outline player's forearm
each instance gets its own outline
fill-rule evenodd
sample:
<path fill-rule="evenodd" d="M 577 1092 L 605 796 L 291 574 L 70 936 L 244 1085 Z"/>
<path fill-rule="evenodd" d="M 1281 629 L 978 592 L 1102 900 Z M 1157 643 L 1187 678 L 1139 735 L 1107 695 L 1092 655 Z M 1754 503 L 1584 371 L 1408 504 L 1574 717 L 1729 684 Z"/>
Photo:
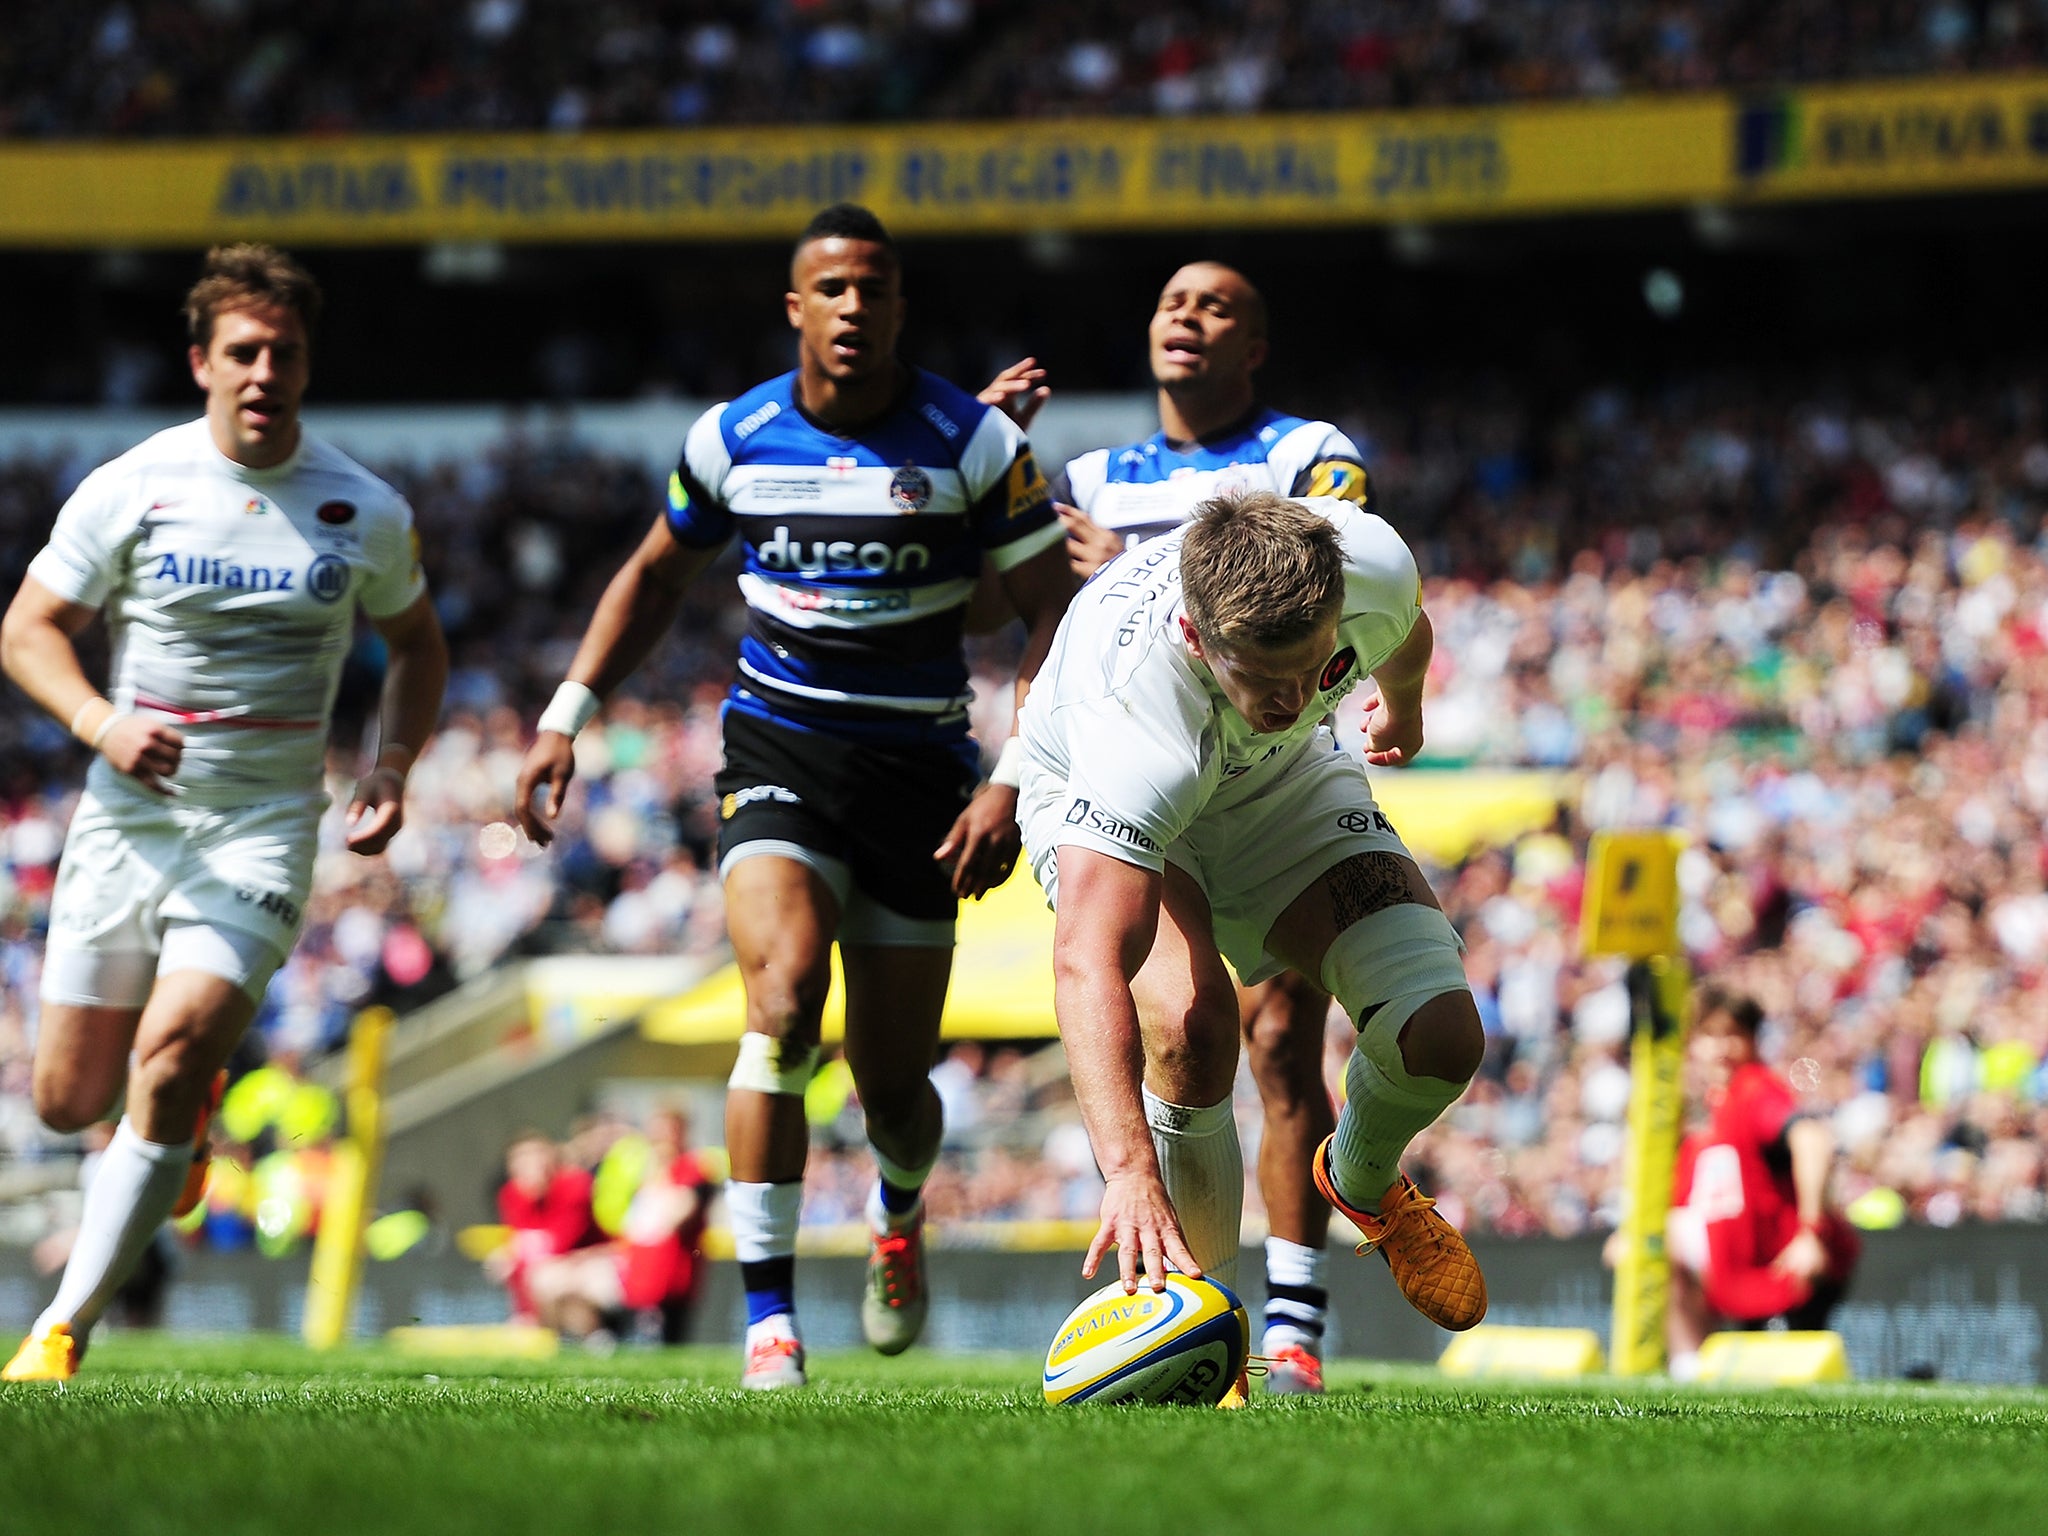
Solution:
<path fill-rule="evenodd" d="M 1433 653 L 1433 628 L 1426 613 L 1418 613 L 1414 626 L 1400 647 L 1373 671 L 1372 677 L 1388 707 L 1404 713 L 1420 710 L 1426 679 Z"/>
<path fill-rule="evenodd" d="M 420 636 L 392 648 L 380 700 L 379 763 L 407 772 L 438 722 L 449 673 L 449 656 L 439 624 L 433 624 Z"/>
<path fill-rule="evenodd" d="M 1061 621 L 1078 585 L 1066 561 L 1062 546 L 1055 546 L 1030 559 L 1004 579 L 1007 594 L 1028 628 L 1019 661 L 1015 684 L 1014 711 L 1021 711 L 1035 678 L 1051 648 Z"/>
<path fill-rule="evenodd" d="M 654 564 L 635 554 L 609 582 L 566 676 L 604 698 L 641 666 L 677 620 L 689 580 L 708 564 L 716 551 L 691 552 L 691 558 Z"/>
<path fill-rule="evenodd" d="M 1786 1131 L 1798 1217 L 1802 1227 L 1815 1228 L 1824 1215 L 1827 1189 L 1835 1151 L 1834 1137 L 1827 1125 L 1816 1119 L 1802 1118 L 1792 1122 Z"/>
<path fill-rule="evenodd" d="M 86 705 L 102 696 L 82 669 L 72 637 L 54 619 L 42 614 L 23 613 L 18 602 L 0 623 L 0 662 L 8 676 L 31 700 L 69 728 Z"/>
<path fill-rule="evenodd" d="M 1138 1018 L 1129 985 L 1113 961 L 1084 954 L 1063 954 L 1055 949 L 1055 1013 L 1082 1115 L 1097 1162 L 1105 1178 L 1131 1172 L 1157 1172 L 1157 1164 L 1142 1100 L 1143 1050 Z"/>

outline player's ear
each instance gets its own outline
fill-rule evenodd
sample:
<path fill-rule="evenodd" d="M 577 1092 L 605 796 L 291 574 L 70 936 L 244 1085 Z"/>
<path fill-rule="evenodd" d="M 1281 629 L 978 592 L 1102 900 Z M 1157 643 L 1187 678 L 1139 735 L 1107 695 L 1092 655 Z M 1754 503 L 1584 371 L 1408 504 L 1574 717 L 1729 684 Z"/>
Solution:
<path fill-rule="evenodd" d="M 802 297 L 798 292 L 790 291 L 785 293 L 785 308 L 787 321 L 792 329 L 801 329 L 802 319 Z"/>
<path fill-rule="evenodd" d="M 206 349 L 196 344 L 188 345 L 188 362 L 194 381 L 202 391 L 210 390 L 210 370 L 208 366 Z"/>
<path fill-rule="evenodd" d="M 1268 340 L 1262 336 L 1251 342 L 1246 355 L 1246 367 L 1248 372 L 1255 371 L 1261 367 L 1266 360 L 1269 352 Z"/>
<path fill-rule="evenodd" d="M 1198 632 L 1192 622 L 1186 615 L 1181 615 L 1178 621 L 1184 641 L 1193 655 L 1198 659 L 1206 659 Z"/>

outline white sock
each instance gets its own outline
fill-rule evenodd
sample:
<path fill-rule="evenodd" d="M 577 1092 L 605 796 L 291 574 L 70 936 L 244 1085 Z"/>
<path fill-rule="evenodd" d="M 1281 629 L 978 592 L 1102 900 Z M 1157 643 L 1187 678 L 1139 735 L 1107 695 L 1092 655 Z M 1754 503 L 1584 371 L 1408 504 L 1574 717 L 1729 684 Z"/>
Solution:
<path fill-rule="evenodd" d="M 1192 1255 L 1204 1275 L 1234 1290 L 1240 1245 L 1243 1196 L 1242 1152 L 1230 1099 L 1208 1107 L 1186 1107 L 1167 1102 L 1146 1088 L 1142 1095 L 1163 1180 Z"/>
<path fill-rule="evenodd" d="M 1346 1070 L 1347 1099 L 1339 1119 L 1330 1160 L 1332 1178 L 1347 1203 L 1371 1213 L 1398 1175 L 1400 1158 L 1410 1142 L 1464 1094 L 1466 1084 L 1410 1074 L 1402 1062 L 1396 1027 L 1374 1023 L 1362 1030 Z"/>
<path fill-rule="evenodd" d="M 83 1339 L 95 1325 L 168 1216 L 183 1186 L 193 1151 L 190 1141 L 168 1146 L 143 1140 L 124 1116 L 105 1151 L 85 1196 L 78 1233 L 54 1300 L 34 1324 L 37 1333 L 56 1323 L 70 1323 L 74 1337 Z"/>
<path fill-rule="evenodd" d="M 803 1192 L 802 1181 L 778 1183 L 750 1183 L 730 1179 L 726 1187 L 726 1201 L 737 1260 L 744 1263 L 791 1256 L 795 1252 Z"/>
<path fill-rule="evenodd" d="M 929 1158 L 917 1167 L 906 1167 L 895 1162 L 871 1142 L 870 1150 L 877 1162 L 879 1177 L 869 1196 L 865 1211 L 871 1228 L 877 1235 L 903 1229 L 913 1224 L 922 1214 L 922 1194 L 910 1210 L 899 1213 L 890 1211 L 884 1202 L 881 1184 L 885 1181 L 895 1189 L 921 1191 L 937 1162 L 939 1153 L 936 1146 Z"/>
<path fill-rule="evenodd" d="M 1292 1344 L 1319 1354 L 1327 1320 L 1326 1251 L 1271 1236 L 1265 1243 L 1267 1295 L 1264 1311 L 1265 1329 L 1260 1352 L 1269 1354 Z"/>

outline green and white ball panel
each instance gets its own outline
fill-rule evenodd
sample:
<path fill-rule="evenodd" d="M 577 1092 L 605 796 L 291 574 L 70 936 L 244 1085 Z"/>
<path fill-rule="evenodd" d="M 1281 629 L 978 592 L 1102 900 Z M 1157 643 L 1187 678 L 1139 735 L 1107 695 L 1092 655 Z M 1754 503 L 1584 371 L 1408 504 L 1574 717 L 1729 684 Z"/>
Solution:
<path fill-rule="evenodd" d="M 1234 1293 L 1213 1281 L 1170 1274 L 1163 1292 L 1142 1284 L 1136 1294 L 1127 1294 L 1116 1281 L 1084 1300 L 1066 1319 L 1049 1350 L 1043 1373 L 1043 1391 L 1048 1402 L 1166 1402 L 1213 1405 L 1225 1395 L 1245 1366 L 1249 1353 L 1249 1318 Z"/>

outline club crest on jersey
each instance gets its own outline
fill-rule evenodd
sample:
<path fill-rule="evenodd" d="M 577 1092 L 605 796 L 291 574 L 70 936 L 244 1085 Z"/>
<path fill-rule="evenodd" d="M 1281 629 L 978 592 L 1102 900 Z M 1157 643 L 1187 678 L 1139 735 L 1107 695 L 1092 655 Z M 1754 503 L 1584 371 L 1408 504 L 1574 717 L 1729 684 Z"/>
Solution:
<path fill-rule="evenodd" d="M 1319 679 L 1319 691 L 1327 692 L 1338 684 L 1349 674 L 1356 662 L 1356 650 L 1347 646 L 1332 657 L 1323 670 Z"/>
<path fill-rule="evenodd" d="M 330 604 L 339 601 L 349 590 L 351 569 L 347 560 L 328 553 L 317 558 L 308 569 L 306 577 L 307 590 L 319 601 Z"/>
<path fill-rule="evenodd" d="M 918 512 L 929 503 L 933 490 L 932 480 L 924 470 L 913 464 L 906 464 L 892 474 L 889 491 L 891 502 L 898 512 L 908 514 Z"/>
<path fill-rule="evenodd" d="M 320 505 L 316 510 L 316 517 L 319 522 L 332 526 L 344 525 L 352 521 L 356 515 L 357 509 L 353 503 L 343 500 L 331 500 Z"/>

